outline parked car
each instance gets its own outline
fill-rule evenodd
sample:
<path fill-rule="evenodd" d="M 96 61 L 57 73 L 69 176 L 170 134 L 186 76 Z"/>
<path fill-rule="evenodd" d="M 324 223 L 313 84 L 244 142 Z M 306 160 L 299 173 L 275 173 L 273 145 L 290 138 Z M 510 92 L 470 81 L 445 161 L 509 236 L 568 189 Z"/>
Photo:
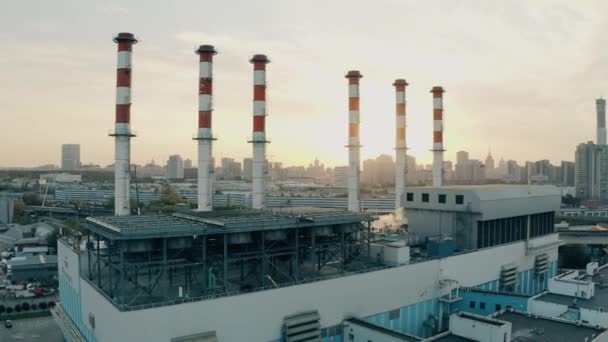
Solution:
<path fill-rule="evenodd" d="M 7 320 L 4 322 L 4 326 L 7 328 L 12 328 L 13 324 L 11 320 Z"/>

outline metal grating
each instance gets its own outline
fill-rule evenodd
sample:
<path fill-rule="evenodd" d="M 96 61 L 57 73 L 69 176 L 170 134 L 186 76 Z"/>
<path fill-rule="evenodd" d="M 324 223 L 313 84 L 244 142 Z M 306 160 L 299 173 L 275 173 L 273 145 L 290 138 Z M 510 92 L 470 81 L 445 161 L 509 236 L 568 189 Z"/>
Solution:
<path fill-rule="evenodd" d="M 284 328 L 285 342 L 321 342 L 320 316 L 318 311 L 314 310 L 284 317 Z"/>
<path fill-rule="evenodd" d="M 198 334 L 174 338 L 171 339 L 171 342 L 219 342 L 215 331 L 211 331 L 213 332 L 209 332 Z"/>
<path fill-rule="evenodd" d="M 549 270 L 549 259 L 547 254 L 541 254 L 536 256 L 535 261 L 535 274 L 539 275 L 547 273 Z"/>
<path fill-rule="evenodd" d="M 506 287 L 512 286 L 516 284 L 517 282 L 517 274 L 518 276 L 517 266 L 513 264 L 509 264 L 507 265 L 503 265 L 501 268 L 501 275 L 500 280 L 501 286 Z"/>

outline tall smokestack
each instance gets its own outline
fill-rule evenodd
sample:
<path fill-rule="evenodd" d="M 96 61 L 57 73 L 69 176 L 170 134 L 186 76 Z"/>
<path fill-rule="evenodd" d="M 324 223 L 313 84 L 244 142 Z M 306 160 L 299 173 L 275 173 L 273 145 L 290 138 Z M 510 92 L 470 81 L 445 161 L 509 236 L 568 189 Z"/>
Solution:
<path fill-rule="evenodd" d="M 217 53 L 212 45 L 202 45 L 195 51 L 199 56 L 199 98 L 198 121 L 198 131 L 196 139 L 198 142 L 198 211 L 212 211 L 212 141 L 214 140 L 212 132 L 212 114 L 213 108 L 212 104 L 213 72 L 213 56 Z"/>
<path fill-rule="evenodd" d="M 606 100 L 602 98 L 596 99 L 597 121 L 597 139 L 596 143 L 599 145 L 606 145 Z"/>
<path fill-rule="evenodd" d="M 265 179 L 266 155 L 265 146 L 269 141 L 266 140 L 265 127 L 266 105 L 266 66 L 270 61 L 265 54 L 256 54 L 250 61 L 254 67 L 254 81 L 253 104 L 253 134 L 251 142 L 253 146 L 252 179 L 252 209 L 263 209 L 265 205 L 265 189 L 266 191 Z"/>
<path fill-rule="evenodd" d="M 110 135 L 115 137 L 115 215 L 120 216 L 130 215 L 130 139 L 134 136 L 131 132 L 130 125 L 131 87 L 132 47 L 137 41 L 133 34 L 124 32 L 119 34 L 112 40 L 118 45 L 117 68 L 116 106 L 115 125 L 115 131 Z"/>
<path fill-rule="evenodd" d="M 433 180 L 433 186 L 438 187 L 442 186 L 443 176 L 443 154 L 444 150 L 443 141 L 443 93 L 445 92 L 441 86 L 434 86 L 431 91 L 433 95 L 433 168 L 432 172 Z"/>
<path fill-rule="evenodd" d="M 345 77 L 348 79 L 349 89 L 349 140 L 347 145 L 349 152 L 349 166 L 348 189 L 348 210 L 354 212 L 360 212 L 360 147 L 361 149 L 359 134 L 360 115 L 359 108 L 359 80 L 363 77 L 358 70 L 350 70 Z"/>
<path fill-rule="evenodd" d="M 396 151 L 395 178 L 396 209 L 404 207 L 404 203 L 401 200 L 407 186 L 407 155 L 406 132 L 406 86 L 409 84 L 403 79 L 398 79 L 392 84 L 395 86 L 396 96 Z"/>

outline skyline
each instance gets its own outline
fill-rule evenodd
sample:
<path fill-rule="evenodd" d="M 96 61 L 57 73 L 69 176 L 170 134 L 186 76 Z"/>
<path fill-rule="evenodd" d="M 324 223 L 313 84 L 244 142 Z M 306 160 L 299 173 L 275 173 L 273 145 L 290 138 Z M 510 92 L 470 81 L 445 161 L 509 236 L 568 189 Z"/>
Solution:
<path fill-rule="evenodd" d="M 377 8 L 353 5 L 350 16 L 339 16 L 343 2 L 324 4 L 322 12 L 301 4 L 287 5 L 277 1 L 242 5 L 243 11 L 235 13 L 232 6 L 214 3 L 215 16 L 208 16 L 201 25 L 200 15 L 211 2 L 186 2 L 177 10 L 135 0 L 122 7 L 113 2 L 93 5 L 62 1 L 51 4 L 10 3 L 12 10 L 31 14 L 31 20 L 21 22 L 17 16 L 0 15 L 0 42 L 12 53 L 1 56 L 0 70 L 7 93 L 0 98 L 3 120 L 11 125 L 0 137 L 4 167 L 57 163 L 61 143 L 80 142 L 85 163 L 94 160 L 106 165 L 113 161 L 113 139 L 107 136 L 114 117 L 116 45 L 111 40 L 116 31 L 133 31 L 141 41 L 134 49 L 132 124 L 138 135 L 132 142 L 132 163 L 142 164 L 154 158 L 158 162 L 177 152 L 194 160 L 196 143 L 191 139 L 196 130 L 198 65 L 194 49 L 199 44 L 212 44 L 220 51 L 215 60 L 214 130 L 219 139 L 213 147 L 216 160 L 228 155 L 240 159 L 251 156 L 251 96 L 252 74 L 248 59 L 255 53 L 266 53 L 273 62 L 268 66 L 269 115 L 266 126 L 270 140 L 268 156 L 289 165 L 305 164 L 317 157 L 332 166 L 347 164 L 347 84 L 344 76 L 349 69 L 361 70 L 361 135 L 363 160 L 382 154 L 394 155 L 394 95 L 391 83 L 397 78 L 405 78 L 411 85 L 407 88 L 409 153 L 425 165 L 431 161 L 432 104 L 430 89 L 437 84 L 445 87 L 445 132 L 446 160 L 454 160 L 457 150 L 465 150 L 483 160 L 490 144 L 495 158 L 517 155 L 516 161 L 548 159 L 554 164 L 573 159 L 577 144 L 595 139 L 595 99 L 604 94 L 606 67 L 599 62 L 608 55 L 607 38 L 602 35 L 607 20 L 600 15 L 608 6 L 597 1 L 582 8 L 564 1 L 512 2 L 498 6 L 475 0 L 447 4 L 432 0 L 423 6 L 386 0 Z M 262 16 L 266 23 L 255 36 L 248 28 Z M 72 31 L 68 18 L 79 24 L 80 31 Z M 332 35 L 325 34 L 323 27 L 332 24 Z M 154 19 L 163 18 L 167 27 L 157 25 Z"/>

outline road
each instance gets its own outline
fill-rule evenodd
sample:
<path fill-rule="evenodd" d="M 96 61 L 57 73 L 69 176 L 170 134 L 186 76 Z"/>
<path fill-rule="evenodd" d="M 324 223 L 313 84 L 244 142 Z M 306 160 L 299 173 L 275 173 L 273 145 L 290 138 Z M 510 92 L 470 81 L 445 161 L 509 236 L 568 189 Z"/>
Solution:
<path fill-rule="evenodd" d="M 3 322 L 0 326 L 0 341 L 5 342 L 63 342 L 63 337 L 62 332 L 52 317 L 44 317 L 40 318 L 13 320 L 13 328 L 5 328 Z"/>

